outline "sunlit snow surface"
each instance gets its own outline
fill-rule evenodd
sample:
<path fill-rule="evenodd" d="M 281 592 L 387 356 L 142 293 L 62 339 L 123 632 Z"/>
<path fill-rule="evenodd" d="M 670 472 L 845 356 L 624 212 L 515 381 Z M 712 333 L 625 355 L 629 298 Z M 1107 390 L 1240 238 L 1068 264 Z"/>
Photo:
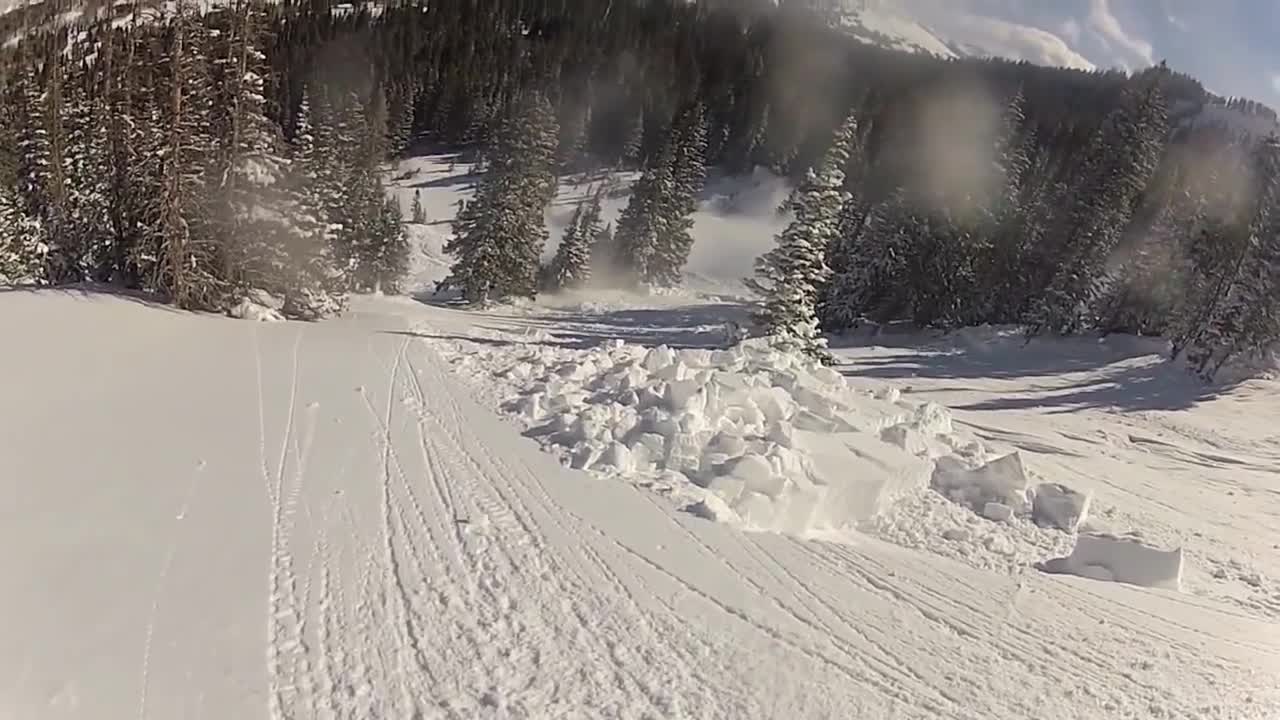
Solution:
<path fill-rule="evenodd" d="M 786 187 L 764 175 L 711 183 L 695 232 L 694 290 L 644 298 L 609 290 L 469 312 L 437 298 L 356 298 L 347 317 L 315 324 L 269 323 L 196 316 L 122 297 L 52 291 L 0 293 L 0 377 L 6 378 L 0 415 L 0 563 L 11 580 L 0 597 L 0 718 L 1234 718 L 1271 719 L 1280 711 L 1280 542 L 1276 383 L 1258 380 L 1215 395 L 1160 361 L 1157 344 L 1121 338 L 1030 343 L 999 329 L 939 337 L 893 332 L 837 340 L 833 374 L 756 350 L 725 351 L 725 321 L 745 317 L 737 281 L 782 222 L 772 212 Z M 1036 565 L 1072 555 L 1074 534 L 1035 523 L 1035 503 L 998 522 L 934 488 L 933 473 L 950 456 L 976 467 L 1017 452 L 1028 486 L 1061 485 L 1091 498 L 1081 531 L 1156 550 L 1182 549 L 1180 591 L 1107 580 L 1142 580 L 1119 554 L 1091 547 L 1077 554 L 1090 578 L 1041 572 Z M 592 418 L 593 406 L 615 413 L 623 381 L 663 394 L 650 407 L 681 418 L 667 440 L 696 433 L 699 420 L 739 426 L 743 446 L 726 435 L 707 471 L 592 462 L 573 470 L 577 444 L 618 428 Z M 407 211 L 416 184 L 432 224 L 412 229 L 421 244 L 415 290 L 443 277 L 448 218 L 470 179 L 442 157 L 407 163 L 416 174 L 396 181 Z M 579 420 L 560 441 L 539 432 L 556 415 L 521 412 L 539 382 L 549 409 L 551 374 Z M 861 493 L 825 493 L 799 523 L 794 498 L 822 484 Z M 721 481 L 770 499 L 736 509 Z M 561 225 L 581 190 L 568 183 L 551 219 Z M 769 419 L 791 410 L 791 454 L 781 452 L 786 431 Z"/>

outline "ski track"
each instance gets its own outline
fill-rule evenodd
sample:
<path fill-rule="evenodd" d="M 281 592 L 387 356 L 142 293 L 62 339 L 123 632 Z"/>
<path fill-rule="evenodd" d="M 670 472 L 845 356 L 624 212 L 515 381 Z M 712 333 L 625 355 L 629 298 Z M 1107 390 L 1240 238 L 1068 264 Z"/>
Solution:
<path fill-rule="evenodd" d="M 383 335 L 369 338 L 364 355 L 335 362 L 353 362 L 361 383 L 332 419 L 307 400 L 310 337 L 298 326 L 251 330 L 260 466 L 270 525 L 265 630 L 267 713 L 272 720 L 660 717 L 714 718 L 831 716 L 835 707 L 877 717 L 986 718 L 1002 712 L 1034 717 L 1048 703 L 1076 692 L 1101 709 L 1134 711 L 1157 706 L 1163 688 L 1089 643 L 1057 642 L 1070 628 L 1065 620 L 1043 633 L 1044 605 L 1079 607 L 1086 622 L 1132 624 L 1129 641 L 1174 658 L 1194 657 L 1209 634 L 1169 617 L 1151 622 L 1137 598 L 1104 596 L 1083 583 L 1056 583 L 1052 598 L 1039 583 L 1001 577 L 995 590 L 963 572 L 939 571 L 921 560 L 894 561 L 859 546 L 706 527 L 638 486 L 620 490 L 659 531 L 656 551 L 607 525 L 535 464 L 471 426 L 475 410 L 430 341 Z M 156 714 L 147 694 L 160 599 L 177 547 L 169 545 L 152 599 L 139 666 L 137 720 Z M 778 688 L 793 694 L 771 700 L 771 686 L 758 686 L 760 668 L 744 673 L 736 665 L 751 659 L 788 668 Z M 1029 677 L 1027 692 L 1007 698 L 1008 681 L 992 673 Z M 200 463 L 176 518 L 186 518 L 204 463 Z M 797 677 L 828 689 L 814 694 L 791 687 Z M 1242 651 L 1254 653 L 1268 645 L 1227 641 Z M 1189 598 L 1166 600 L 1202 609 Z M 287 349 L 269 356 L 267 342 Z M 1069 457 L 1069 449 L 1039 448 Z"/>

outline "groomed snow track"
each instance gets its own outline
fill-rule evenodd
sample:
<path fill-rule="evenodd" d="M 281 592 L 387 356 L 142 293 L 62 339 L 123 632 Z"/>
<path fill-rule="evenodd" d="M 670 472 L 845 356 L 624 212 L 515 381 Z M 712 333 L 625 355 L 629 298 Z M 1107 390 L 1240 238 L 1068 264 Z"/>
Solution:
<path fill-rule="evenodd" d="M 422 336 L 457 321 L 444 311 L 375 300 L 346 320 L 316 325 L 263 325 L 192 316 L 114 298 L 38 293 L 0 295 L 0 321 L 10 351 L 0 361 L 7 388 L 0 429 L 4 515 L 0 520 L 0 565 L 11 580 L 0 602 L 0 718 L 726 718 L 1263 717 L 1280 706 L 1275 663 L 1280 647 L 1277 627 L 1193 597 L 1073 578 L 995 575 L 879 542 L 839 545 L 738 530 L 692 518 L 647 490 L 567 470 L 470 396 Z M 87 335 L 100 350 L 90 358 L 75 350 Z"/>

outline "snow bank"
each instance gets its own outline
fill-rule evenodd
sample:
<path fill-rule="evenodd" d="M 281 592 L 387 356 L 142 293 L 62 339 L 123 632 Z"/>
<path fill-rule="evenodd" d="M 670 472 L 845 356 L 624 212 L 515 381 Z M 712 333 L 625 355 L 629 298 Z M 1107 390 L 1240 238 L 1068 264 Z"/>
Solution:
<path fill-rule="evenodd" d="M 1146 544 L 1134 538 L 1102 534 L 1081 534 L 1077 539 L 1072 553 L 1068 557 L 1054 559 L 1041 564 L 1040 569 L 1052 573 L 1071 574 L 1098 580 L 1119 582 L 1148 587 L 1181 590 L 1183 570 L 1183 549 L 1162 550 Z"/>

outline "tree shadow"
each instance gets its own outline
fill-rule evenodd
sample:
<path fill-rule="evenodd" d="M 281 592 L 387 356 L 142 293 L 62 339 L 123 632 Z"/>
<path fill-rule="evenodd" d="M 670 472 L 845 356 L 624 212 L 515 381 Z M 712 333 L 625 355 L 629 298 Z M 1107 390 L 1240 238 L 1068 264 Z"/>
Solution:
<path fill-rule="evenodd" d="M 1048 339 L 1027 344 L 1016 341 L 997 341 L 989 345 L 963 349 L 938 338 L 876 338 L 875 346 L 900 348 L 904 351 L 850 359 L 838 368 L 843 374 L 853 377 L 893 380 L 1013 380 L 1038 378 L 1066 380 L 1024 384 L 1006 394 L 967 404 L 951 404 L 955 410 L 1043 410 L 1052 414 L 1073 412 L 1086 409 L 1115 409 L 1130 411 L 1187 409 L 1231 391 L 1238 384 L 1221 382 L 1208 384 L 1152 350 L 1150 345 L 1116 339 L 1113 344 L 1091 338 Z M 973 390 L 962 385 L 950 385 L 945 390 L 960 391 Z"/>
<path fill-rule="evenodd" d="M 160 310 L 176 313 L 186 313 L 190 312 L 170 304 L 169 299 L 159 294 L 96 283 L 85 283 L 76 285 L 58 286 L 40 286 L 30 285 L 0 286 L 0 295 L 7 294 L 55 295 L 72 298 L 83 301 L 92 301 L 105 298 L 117 299 Z"/>
<path fill-rule="evenodd" d="M 1185 410 L 1229 392 L 1234 384 L 1206 384 L 1169 362 L 1160 361 L 1142 365 L 1120 367 L 1072 385 L 1031 396 L 999 397 L 964 405 L 954 405 L 955 409 L 980 410 L 1047 409 L 1050 414 L 1068 413 L 1086 409 L 1118 409 L 1126 411 L 1168 410 Z"/>
<path fill-rule="evenodd" d="M 665 345 L 675 349 L 720 349 L 728 345 L 724 327 L 727 322 L 745 323 L 748 316 L 747 306 L 731 303 L 675 305 L 669 307 L 608 309 L 593 313 L 575 309 L 561 310 L 551 307 L 540 308 L 546 312 L 535 316 L 510 315 L 479 309 L 470 309 L 459 297 L 422 293 L 414 299 L 430 306 L 466 313 L 475 329 L 511 334 L 511 339 L 497 344 L 536 344 L 575 349 L 588 349 L 613 340 L 649 346 Z M 521 329 L 538 332 L 537 338 L 522 339 L 517 335 Z"/>

